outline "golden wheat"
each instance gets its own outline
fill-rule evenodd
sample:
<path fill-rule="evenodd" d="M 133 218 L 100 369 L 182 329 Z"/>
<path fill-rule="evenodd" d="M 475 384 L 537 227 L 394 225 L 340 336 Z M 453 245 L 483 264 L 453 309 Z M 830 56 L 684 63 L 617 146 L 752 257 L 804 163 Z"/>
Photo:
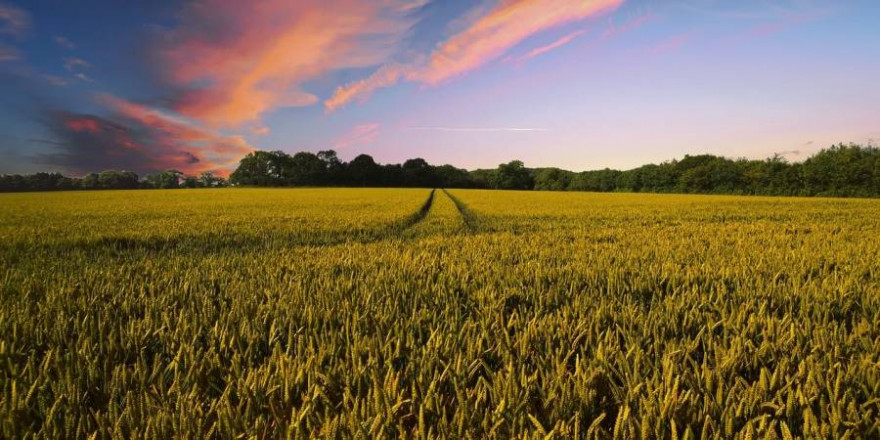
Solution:
<path fill-rule="evenodd" d="M 0 438 L 560 438 L 880 438 L 880 218 L 880 201 L 520 192 L 350 189 L 231 189 L 215 190 L 0 195 L 0 293 Z"/>

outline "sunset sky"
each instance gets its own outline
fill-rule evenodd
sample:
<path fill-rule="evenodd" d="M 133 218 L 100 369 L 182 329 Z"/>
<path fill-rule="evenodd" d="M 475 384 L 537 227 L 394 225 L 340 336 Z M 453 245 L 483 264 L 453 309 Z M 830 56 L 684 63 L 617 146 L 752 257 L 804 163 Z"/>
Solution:
<path fill-rule="evenodd" d="M 0 173 L 54 171 L 76 174 L 113 168 L 145 172 L 174 168 L 190 173 L 205 171 L 229 172 L 243 155 L 255 149 L 295 152 L 335 149 L 345 161 L 363 152 L 386 164 L 415 157 L 472 169 L 520 158 L 530 167 L 556 166 L 577 171 L 609 167 L 623 169 L 699 153 L 758 159 L 780 153 L 795 162 L 832 143 L 880 140 L 880 3 L 875 0 L 832 1 L 610 0 L 211 0 L 189 1 L 151 0 L 0 0 Z"/>

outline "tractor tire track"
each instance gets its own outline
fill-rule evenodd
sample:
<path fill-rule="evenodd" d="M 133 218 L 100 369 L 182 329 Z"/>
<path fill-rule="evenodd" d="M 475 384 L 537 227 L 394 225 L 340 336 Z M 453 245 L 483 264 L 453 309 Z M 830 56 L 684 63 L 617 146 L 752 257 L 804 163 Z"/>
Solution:
<path fill-rule="evenodd" d="M 435 199 L 436 189 L 432 189 L 427 198 L 417 211 L 402 219 L 377 228 L 333 236 L 308 238 L 293 236 L 279 236 L 270 239 L 264 236 L 231 237 L 214 234 L 181 236 L 173 239 L 158 237 L 150 238 L 104 237 L 94 240 L 84 240 L 70 243 L 46 245 L 36 247 L 17 245 L 9 247 L 21 250 L 12 251 L 13 254 L 35 251 L 46 254 L 66 255 L 70 253 L 86 253 L 93 256 L 105 254 L 118 257 L 135 257 L 170 252 L 197 252 L 201 254 L 212 254 L 228 252 L 249 252 L 258 247 L 271 248 L 328 247 L 351 243 L 367 244 L 405 237 L 406 232 L 424 220 L 431 210 Z M 0 242 L 0 246 L 5 252 L 7 247 Z"/>
<path fill-rule="evenodd" d="M 468 230 L 472 232 L 475 232 L 483 228 L 482 227 L 479 217 L 472 211 L 459 199 L 444 188 L 442 191 L 452 200 L 462 217 L 464 223 Z"/>
<path fill-rule="evenodd" d="M 399 233 L 411 228 L 426 218 L 432 207 L 435 197 L 436 189 L 432 189 L 428 197 L 420 209 L 405 219 L 396 227 L 391 229 L 397 229 L 393 232 Z"/>

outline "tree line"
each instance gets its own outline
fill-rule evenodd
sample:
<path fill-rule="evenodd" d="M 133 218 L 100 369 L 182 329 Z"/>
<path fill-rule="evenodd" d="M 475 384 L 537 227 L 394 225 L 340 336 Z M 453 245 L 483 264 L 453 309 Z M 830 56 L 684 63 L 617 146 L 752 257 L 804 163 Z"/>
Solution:
<path fill-rule="evenodd" d="M 764 160 L 732 159 L 711 155 L 687 155 L 683 159 L 648 165 L 625 171 L 607 169 L 577 173 L 551 168 L 534 170 L 532 190 L 607 191 L 631 192 L 760 195 L 861 197 L 880 197 L 880 149 L 872 145 L 867 146 L 839 144 L 820 151 L 802 162 L 789 162 L 779 155 Z"/>
<path fill-rule="evenodd" d="M 451 165 L 433 166 L 420 158 L 410 159 L 401 164 L 378 164 L 371 156 L 364 154 L 359 155 L 347 163 L 340 160 L 333 149 L 316 153 L 302 152 L 291 155 L 281 151 L 258 151 L 250 153 L 242 159 L 239 166 L 229 177 L 230 184 L 244 186 L 343 186 L 366 187 L 415 187 L 464 188 L 473 186 L 468 171 Z"/>
<path fill-rule="evenodd" d="M 334 151 L 302 152 L 291 155 L 281 151 L 255 151 L 245 156 L 227 180 L 206 172 L 197 177 L 170 170 L 139 178 L 135 173 L 123 171 L 106 171 L 79 178 L 66 177 L 57 173 L 0 176 L 0 192 L 90 189 L 185 188 L 235 186 L 284 187 L 317 186 L 414 187 L 470 188 L 559 191 L 632 192 L 868 197 L 880 197 L 880 149 L 872 145 L 840 144 L 822 150 L 802 162 L 789 162 L 779 155 L 764 160 L 730 159 L 713 155 L 687 155 L 682 159 L 647 165 L 624 171 L 608 169 L 580 172 L 574 172 L 556 168 L 528 168 L 520 161 L 515 160 L 492 169 L 467 170 L 448 165 L 434 166 L 419 158 L 408 160 L 401 164 L 378 164 L 370 155 L 362 154 L 347 162 L 340 160 Z"/>
<path fill-rule="evenodd" d="M 188 176 L 177 170 L 172 169 L 140 177 L 135 172 L 109 170 L 96 173 L 91 173 L 81 177 L 70 177 L 57 173 L 42 172 L 26 175 L 10 174 L 0 175 L 0 192 L 20 192 L 43 191 L 76 190 L 133 189 L 157 189 L 223 187 L 228 186 L 227 180 L 208 172 L 202 173 L 198 176 Z"/>

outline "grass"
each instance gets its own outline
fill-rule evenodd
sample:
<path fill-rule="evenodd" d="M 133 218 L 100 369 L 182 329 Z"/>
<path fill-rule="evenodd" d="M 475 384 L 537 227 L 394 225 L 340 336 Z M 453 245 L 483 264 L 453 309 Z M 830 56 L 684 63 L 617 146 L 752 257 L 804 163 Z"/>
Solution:
<path fill-rule="evenodd" d="M 0 437 L 11 438 L 681 438 L 872 438 L 880 436 L 880 255 L 879 201 L 688 196 L 439 190 L 291 189 L 0 194 Z"/>

